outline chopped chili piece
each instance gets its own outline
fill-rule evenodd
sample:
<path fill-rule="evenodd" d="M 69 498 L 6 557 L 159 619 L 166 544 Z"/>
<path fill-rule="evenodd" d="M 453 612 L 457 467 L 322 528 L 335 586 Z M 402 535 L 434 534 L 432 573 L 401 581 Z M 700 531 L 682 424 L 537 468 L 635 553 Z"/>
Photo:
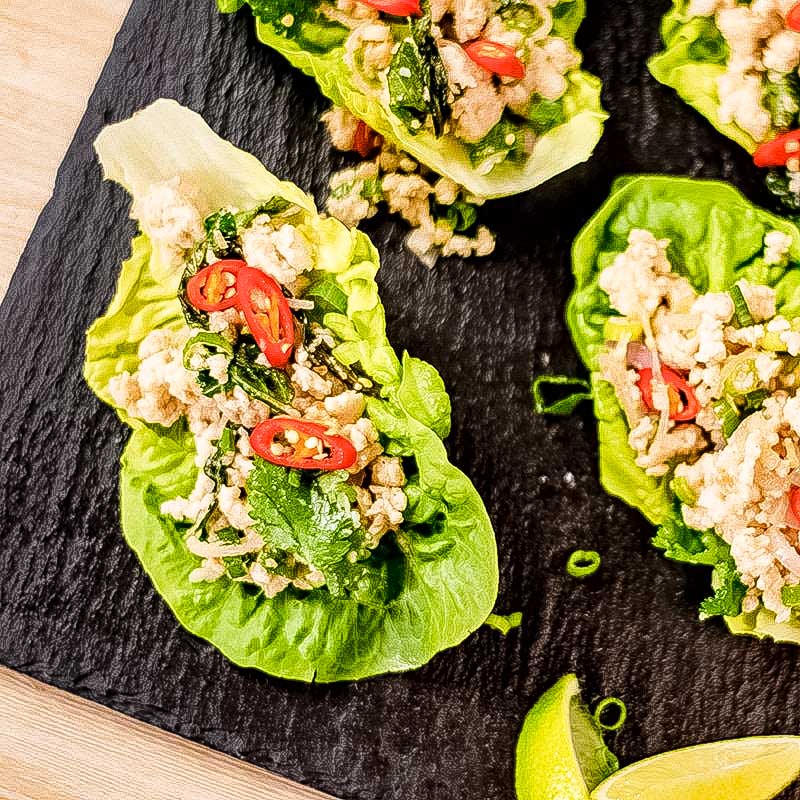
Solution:
<path fill-rule="evenodd" d="M 362 121 L 359 119 L 354 136 L 353 148 L 362 158 L 366 158 L 380 146 L 383 140 L 381 136 Z"/>
<path fill-rule="evenodd" d="M 755 165 L 759 167 L 780 167 L 785 166 L 790 158 L 800 158 L 800 129 L 781 134 L 769 141 L 762 143 L 756 150 L 753 157 Z"/>
<path fill-rule="evenodd" d="M 464 49 L 471 60 L 486 70 L 500 76 L 518 79 L 524 78 L 526 70 L 521 60 L 517 57 L 514 49 L 506 45 L 489 40 L 479 39 L 465 46 Z"/>
<path fill-rule="evenodd" d="M 357 461 L 357 453 L 352 443 L 345 437 L 327 433 L 325 426 L 318 423 L 287 417 L 275 417 L 256 425 L 250 436 L 250 444 L 255 453 L 271 463 L 292 468 L 334 471 L 351 467 Z"/>
<path fill-rule="evenodd" d="M 422 16 L 420 0 L 361 0 L 359 1 L 377 10 L 390 15 L 400 17 L 418 17 Z"/>
<path fill-rule="evenodd" d="M 279 285 L 274 279 L 257 269 L 245 266 L 240 269 L 238 276 L 238 286 L 239 306 L 245 316 L 247 325 L 259 348 L 269 361 L 270 366 L 281 368 L 285 367 L 289 360 L 294 346 L 294 317 L 286 299 Z"/>
<path fill-rule="evenodd" d="M 786 15 L 786 24 L 789 29 L 800 33 L 800 3 L 795 3 L 789 10 Z"/>
<path fill-rule="evenodd" d="M 670 411 L 669 418 L 674 421 L 683 422 L 693 420 L 701 408 L 693 389 L 679 373 L 669 367 L 662 365 L 661 370 L 662 378 L 667 385 L 670 399 Z M 648 410 L 652 411 L 656 410 L 653 404 L 652 387 L 653 372 L 651 368 L 642 368 L 637 371 L 639 377 L 637 384 L 642 396 L 643 401 Z"/>
<path fill-rule="evenodd" d="M 238 304 L 237 287 L 239 270 L 246 265 L 244 261 L 232 259 L 218 261 L 202 269 L 189 279 L 186 289 L 189 302 L 197 309 L 208 312 L 225 310 Z"/>
<path fill-rule="evenodd" d="M 789 492 L 789 508 L 796 522 L 800 525 L 800 486 L 794 485 Z"/>

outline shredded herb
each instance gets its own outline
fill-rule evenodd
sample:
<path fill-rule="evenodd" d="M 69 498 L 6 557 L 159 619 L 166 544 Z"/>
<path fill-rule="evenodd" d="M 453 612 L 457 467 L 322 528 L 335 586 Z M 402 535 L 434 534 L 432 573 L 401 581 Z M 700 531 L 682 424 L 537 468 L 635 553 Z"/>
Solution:
<path fill-rule="evenodd" d="M 791 608 L 800 606 L 800 585 L 796 585 L 792 586 L 783 586 L 781 592 L 781 598 L 784 605 Z"/>
<path fill-rule="evenodd" d="M 800 110 L 800 81 L 796 72 L 791 72 L 784 75 L 776 76 L 776 80 L 768 79 L 766 83 L 764 95 L 764 103 L 771 116 L 774 127 L 778 130 L 788 130 L 796 127 Z"/>
<path fill-rule="evenodd" d="M 582 579 L 593 575 L 599 568 L 601 564 L 601 556 L 597 551 L 589 550 L 575 550 L 570 555 L 567 562 L 566 569 L 567 573 L 572 577 Z"/>
<path fill-rule="evenodd" d="M 488 173 L 493 167 L 507 159 L 514 161 L 520 161 L 527 157 L 524 145 L 524 138 L 521 134 L 519 127 L 504 116 L 480 141 L 469 147 L 468 151 L 471 164 L 482 173 Z"/>
<path fill-rule="evenodd" d="M 729 397 L 725 396 L 713 402 L 712 409 L 720 422 L 722 427 L 722 432 L 725 438 L 728 440 L 738 427 L 741 422 L 741 418 L 736 406 Z"/>
<path fill-rule="evenodd" d="M 581 401 L 593 399 L 590 385 L 586 380 L 559 375 L 542 375 L 535 378 L 532 385 L 532 389 L 534 404 L 534 409 L 537 414 L 558 415 L 568 415 L 572 413 Z M 546 403 L 542 388 L 547 386 L 570 387 L 577 387 L 580 391 L 574 391 L 566 396 L 552 403 Z"/>
<path fill-rule="evenodd" d="M 229 361 L 233 356 L 233 345 L 220 334 L 208 331 L 201 331 L 190 338 L 184 347 L 183 354 L 183 365 L 187 370 L 195 372 L 196 380 L 204 395 L 211 396 L 225 390 L 226 384 L 221 383 L 211 375 L 209 369 L 204 367 L 196 370 L 190 365 L 193 357 L 198 355 L 204 359 L 214 355 L 223 354 Z"/>
<path fill-rule="evenodd" d="M 430 10 L 426 7 L 424 16 L 410 22 L 410 35 L 402 41 L 394 55 L 387 74 L 387 83 L 390 100 L 390 108 L 412 134 L 419 133 L 430 116 L 435 135 L 440 136 L 450 112 L 448 97 L 449 90 L 447 74 L 432 33 Z"/>
<path fill-rule="evenodd" d="M 228 369 L 230 383 L 243 389 L 250 397 L 260 400 L 279 413 L 288 413 L 288 405 L 294 397 L 294 392 L 288 375 L 282 370 L 260 365 L 255 361 L 262 354 L 255 342 L 247 339 L 242 339 L 237 345 L 231 362 Z"/>
<path fill-rule="evenodd" d="M 507 615 L 490 614 L 485 621 L 485 625 L 498 631 L 505 636 L 512 630 L 520 626 L 522 621 L 523 616 L 522 612 L 514 612 Z"/>
<path fill-rule="evenodd" d="M 595 708 L 593 715 L 594 720 L 601 729 L 609 732 L 618 730 L 622 728 L 627 718 L 627 710 L 626 705 L 621 699 L 614 697 L 609 697 L 600 701 Z M 609 714 L 611 714 L 611 718 L 609 722 Z"/>

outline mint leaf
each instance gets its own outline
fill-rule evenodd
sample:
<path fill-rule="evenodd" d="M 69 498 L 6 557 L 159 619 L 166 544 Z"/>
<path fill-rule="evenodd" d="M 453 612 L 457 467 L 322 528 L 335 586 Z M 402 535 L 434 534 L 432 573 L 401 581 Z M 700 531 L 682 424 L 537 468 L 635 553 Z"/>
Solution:
<path fill-rule="evenodd" d="M 335 597 L 361 590 L 371 595 L 380 594 L 382 583 L 380 572 L 374 566 L 363 563 L 372 554 L 364 545 L 364 531 L 353 519 L 350 500 L 343 484 L 349 476 L 346 472 L 329 473 L 319 477 L 313 477 L 256 459 L 255 467 L 247 481 L 247 491 L 255 526 L 270 550 L 282 550 L 295 555 L 306 564 L 315 566 L 325 577 L 328 590 Z M 290 475 L 300 480 L 290 481 Z"/>

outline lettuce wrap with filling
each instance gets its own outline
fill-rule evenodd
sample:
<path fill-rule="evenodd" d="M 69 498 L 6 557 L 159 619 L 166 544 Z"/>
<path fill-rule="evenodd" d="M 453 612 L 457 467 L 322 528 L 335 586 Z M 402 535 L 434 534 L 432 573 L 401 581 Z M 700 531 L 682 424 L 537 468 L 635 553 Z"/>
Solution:
<path fill-rule="evenodd" d="M 458 3 L 448 12 L 441 3 L 423 4 L 408 17 L 371 13 L 372 2 L 307 3 L 290 0 L 277 3 L 260 0 L 217 0 L 221 11 L 232 12 L 249 5 L 255 17 L 258 40 L 282 54 L 290 63 L 315 79 L 323 93 L 337 106 L 344 107 L 395 146 L 432 170 L 485 199 L 525 192 L 590 157 L 602 133 L 606 115 L 600 103 L 600 80 L 579 68 L 580 55 L 574 48 L 575 35 L 586 13 L 583 0 L 548 2 L 504 1 L 487 4 L 487 12 L 475 26 L 474 8 L 464 9 L 465 23 L 460 27 Z M 516 51 L 527 77 L 514 83 L 508 72 L 490 77 L 465 56 L 465 50 L 484 39 Z M 475 121 L 507 91 L 509 104 L 503 111 L 502 102 L 486 128 L 475 129 Z M 546 76 L 520 96 L 513 92 L 539 73 Z M 352 41 L 360 36 L 373 50 L 359 49 Z M 448 13 L 455 17 L 455 33 L 448 34 Z M 374 54 L 386 44 L 386 59 Z M 470 101 L 470 92 L 484 92 Z M 399 0 L 398 9 L 409 4 Z"/>
<path fill-rule="evenodd" d="M 795 609 L 786 621 L 776 622 L 775 614 L 763 607 L 740 614 L 745 589 L 728 546 L 713 530 L 693 530 L 684 521 L 680 504 L 697 500 L 677 490 L 674 462 L 663 475 L 648 474 L 637 462 L 637 454 L 629 442 L 629 424 L 612 383 L 604 379 L 602 361 L 609 348 L 609 321 L 631 327 L 611 306 L 608 294 L 600 287 L 601 275 L 626 251 L 632 231 L 645 231 L 655 237 L 647 247 L 662 247 L 677 281 L 686 279 L 696 293 L 731 293 L 735 286 L 769 286 L 774 290 L 777 313 L 794 322 L 800 313 L 800 232 L 794 223 L 757 208 L 732 187 L 720 182 L 656 176 L 641 176 L 617 180 L 611 194 L 576 238 L 572 252 L 575 287 L 568 304 L 567 320 L 576 347 L 591 376 L 595 413 L 598 423 L 600 479 L 606 490 L 635 508 L 660 529 L 653 543 L 674 560 L 713 567 L 714 596 L 701 606 L 702 616 L 722 614 L 732 632 L 772 637 L 782 641 L 800 642 L 800 622 Z M 762 250 L 767 235 L 782 239 L 785 250 L 780 259 L 767 259 Z M 643 346 L 637 344 L 628 356 L 641 359 Z M 787 355 L 784 361 L 796 370 L 796 363 Z M 730 335 L 736 336 L 735 321 L 730 323 Z"/>
<path fill-rule="evenodd" d="M 160 100 L 126 121 L 106 127 L 95 144 L 106 178 L 121 183 L 133 196 L 133 215 L 143 211 L 149 187 L 188 183 L 211 243 L 225 247 L 231 228 L 258 208 L 262 226 L 287 213 L 311 260 L 294 300 L 331 340 L 335 374 L 359 375 L 359 388 L 372 386 L 362 411 L 386 463 L 401 464 L 406 476 L 403 518 L 372 551 L 353 544 L 362 534 L 350 505 L 354 490 L 345 471 L 315 473 L 277 466 L 256 456 L 247 484 L 249 508 L 257 534 L 315 565 L 317 582 L 282 580 L 274 597 L 240 576 L 256 564 L 238 556 L 214 560 L 223 570 L 212 580 L 188 581 L 199 560 L 187 547 L 187 525 L 161 510 L 165 502 L 188 495 L 200 476 L 195 440 L 183 415 L 168 426 L 138 419 L 109 387 L 140 369 L 141 347 L 148 336 L 175 337 L 187 324 L 180 300 L 186 278 L 169 249 L 144 233 L 137 234 L 108 309 L 87 333 L 85 379 L 100 399 L 114 406 L 132 432 L 120 465 L 121 530 L 157 589 L 184 628 L 210 642 L 236 664 L 294 680 L 329 682 L 417 668 L 443 649 L 455 646 L 482 624 L 493 608 L 498 582 L 497 552 L 491 523 L 471 481 L 449 462 L 442 440 L 450 429 L 450 402 L 436 369 L 406 354 L 399 358 L 386 338 L 384 311 L 375 281 L 379 257 L 366 235 L 317 214 L 312 200 L 295 186 L 272 176 L 257 159 L 218 137 L 198 115 L 170 100 Z M 245 398 L 238 386 L 258 386 L 257 374 L 276 376 L 257 359 L 237 367 L 244 376 L 230 397 Z M 196 373 L 206 395 L 219 390 L 207 371 Z M 218 342 L 220 335 L 200 330 L 200 344 Z M 226 425 L 204 470 L 220 455 Z M 201 530 L 193 539 L 208 548 L 208 535 Z"/>

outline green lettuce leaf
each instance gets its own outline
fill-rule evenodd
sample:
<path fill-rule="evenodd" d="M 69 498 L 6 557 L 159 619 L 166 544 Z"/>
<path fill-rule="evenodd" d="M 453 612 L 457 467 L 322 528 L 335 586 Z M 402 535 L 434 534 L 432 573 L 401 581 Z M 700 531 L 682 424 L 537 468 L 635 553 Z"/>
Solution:
<path fill-rule="evenodd" d="M 329 24 L 323 21 L 308 21 L 297 36 L 286 36 L 284 32 L 260 17 L 257 9 L 259 0 L 247 1 L 255 9 L 257 37 L 265 44 L 280 52 L 293 65 L 316 80 L 321 90 L 334 104 L 348 108 L 353 114 L 433 171 L 450 178 L 473 194 L 491 198 L 511 195 L 531 189 L 590 157 L 602 134 L 606 114 L 601 105 L 601 82 L 583 70 L 575 70 L 568 74 L 569 87 L 562 101 L 564 121 L 546 132 L 538 140 L 531 157 L 521 164 L 510 161 L 501 163 L 487 174 L 481 174 L 471 162 L 469 148 L 450 134 L 437 138 L 431 131 L 409 132 L 405 123 L 376 97 L 365 92 L 345 62 L 343 41 L 328 34 Z M 554 33 L 574 43 L 575 31 L 585 15 L 585 0 L 563 0 L 554 9 Z"/>
<path fill-rule="evenodd" d="M 675 560 L 707 564 L 716 568 L 715 602 L 710 601 L 702 613 L 730 613 L 739 591 L 731 571 L 727 548 L 715 549 L 697 537 L 705 536 L 692 531 L 689 539 L 669 485 L 670 476 L 659 478 L 648 476 L 635 463 L 635 452 L 628 446 L 628 424 L 611 386 L 599 376 L 599 356 L 604 347 L 604 325 L 611 312 L 607 296 L 598 285 L 599 274 L 626 246 L 631 228 L 646 228 L 658 238 L 669 238 L 668 256 L 675 272 L 685 275 L 699 292 L 728 290 L 739 278 L 774 287 L 779 312 L 790 318 L 800 315 L 800 229 L 792 222 L 756 207 L 732 186 L 721 182 L 662 176 L 632 176 L 617 180 L 609 197 L 578 235 L 571 250 L 575 285 L 567 306 L 567 320 L 574 343 L 591 374 L 595 413 L 598 423 L 600 478 L 605 489 L 638 510 L 654 524 L 662 527 L 653 542 Z M 787 266 L 766 266 L 762 257 L 764 234 L 776 229 L 792 237 Z M 725 616 L 732 631 L 759 633 L 763 615 L 750 617 L 750 628 Z M 800 621 L 791 623 L 794 640 L 800 642 Z M 785 625 L 780 630 L 784 639 L 789 635 Z"/>
<path fill-rule="evenodd" d="M 733 122 L 723 122 L 719 115 L 720 103 L 717 91 L 717 80 L 725 71 L 729 53 L 728 47 L 715 23 L 714 17 L 692 17 L 688 15 L 689 0 L 674 0 L 672 9 L 663 17 L 661 30 L 664 50 L 650 59 L 648 65 L 651 74 L 660 82 L 676 90 L 681 98 L 704 116 L 722 133 L 752 153 L 757 148 L 757 142 L 745 131 Z"/>
<path fill-rule="evenodd" d="M 184 544 L 185 527 L 158 513 L 162 501 L 191 492 L 197 472 L 193 442 L 182 421 L 167 429 L 128 419 L 134 430 L 122 458 L 120 489 L 123 534 L 164 599 L 187 630 L 210 641 L 235 663 L 290 679 L 326 681 L 347 680 L 419 667 L 439 651 L 455 645 L 483 624 L 494 605 L 498 581 L 497 552 L 490 520 L 470 480 L 448 461 L 443 442 L 428 424 L 443 432 L 449 425 L 449 402 L 435 369 L 406 355 L 402 364 L 386 339 L 385 318 L 374 279 L 378 266 L 377 252 L 364 234 L 315 215 L 312 201 L 290 184 L 279 182 L 256 160 L 220 139 L 197 115 L 171 101 L 160 100 L 128 121 L 106 128 L 96 144 L 107 176 L 122 181 L 137 195 L 152 183 L 178 176 L 196 185 L 206 198 L 208 211 L 230 204 L 243 208 L 280 195 L 308 211 L 305 232 L 314 245 L 316 276 L 326 275 L 346 297 L 346 312 L 326 315 L 348 326 L 349 343 L 364 356 L 359 365 L 372 378 L 385 384 L 387 399 L 370 398 L 370 406 L 388 409 L 383 416 L 398 428 L 399 442 L 375 420 L 388 451 L 405 450 L 409 456 L 409 509 L 394 548 L 379 565 L 364 562 L 365 569 L 353 576 L 336 564 L 337 553 L 349 540 L 350 529 L 341 512 L 336 476 L 329 476 L 322 490 L 293 494 L 288 487 L 279 488 L 275 468 L 262 468 L 254 489 L 264 527 L 273 521 L 272 535 L 292 536 L 291 543 L 324 562 L 328 577 L 341 588 L 358 588 L 336 596 L 325 588 L 302 593 L 291 588 L 271 600 L 252 587 L 224 578 L 212 583 L 189 584 L 188 575 L 197 563 Z M 109 404 L 108 379 L 123 370 L 135 371 L 138 344 L 155 326 L 183 324 L 170 275 L 153 276 L 155 257 L 147 238 L 142 234 L 133 241 L 131 257 L 123 265 L 117 292 L 107 312 L 87 333 L 86 380 L 98 396 Z M 327 544 L 311 532 L 315 521 L 337 532 Z M 295 505 L 302 500 L 309 507 L 301 513 Z"/>

